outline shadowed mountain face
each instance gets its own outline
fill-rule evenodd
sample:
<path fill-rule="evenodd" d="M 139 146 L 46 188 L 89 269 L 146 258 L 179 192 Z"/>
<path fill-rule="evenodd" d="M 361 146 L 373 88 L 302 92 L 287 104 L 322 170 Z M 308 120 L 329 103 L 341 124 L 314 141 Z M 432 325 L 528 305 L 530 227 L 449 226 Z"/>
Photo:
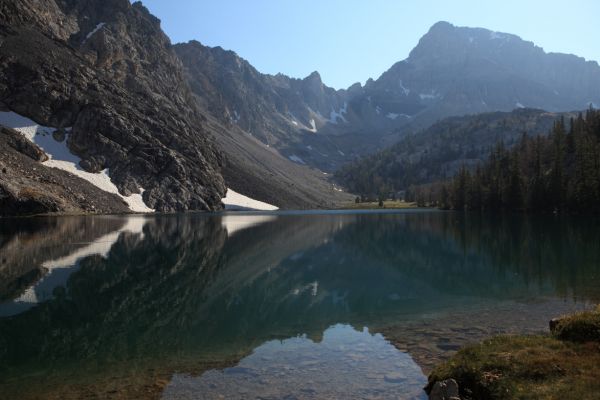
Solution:
<path fill-rule="evenodd" d="M 222 156 L 215 148 L 185 82 L 180 62 L 170 48 L 169 40 L 160 28 L 159 22 L 139 3 L 132 4 L 127 0 L 43 1 L 9 1 L 0 3 L 0 109 L 13 111 L 32 119 L 41 125 L 58 128 L 73 128 L 67 140 L 70 150 L 82 158 L 81 167 L 90 172 L 98 172 L 109 167 L 111 178 L 124 196 L 144 190 L 143 198 L 150 207 L 162 211 L 194 209 L 201 210 L 220 209 L 225 187 L 220 171 Z"/>
<path fill-rule="evenodd" d="M 11 284 L 3 286 L 4 309 L 19 302 L 38 302 L 0 319 L 0 388 L 4 394 L 19 393 L 22 399 L 45 393 L 45 398 L 76 398 L 85 392 L 133 398 L 157 396 L 175 371 L 193 373 L 236 362 L 265 341 L 304 335 L 318 343 L 327 327 L 339 323 L 376 329 L 392 324 L 404 325 L 394 335 L 410 353 L 412 340 L 431 329 L 441 333 L 446 316 L 459 309 L 466 320 L 486 308 L 487 317 L 479 319 L 478 331 L 535 331 L 545 329 L 546 320 L 561 307 L 572 307 L 572 297 L 584 302 L 598 300 L 598 247 L 581 243 L 600 243 L 594 221 L 562 220 L 483 219 L 452 214 L 407 212 L 377 214 L 170 216 L 151 218 L 119 218 L 36 220 L 14 227 L 13 235 L 23 238 L 20 249 L 8 228 L 2 232 L 6 262 L 14 263 L 12 252 L 29 251 L 33 265 L 50 266 L 30 278 L 25 268 L 4 266 L 8 279 L 19 279 L 17 272 L 22 270 L 28 277 L 19 281 L 35 298 L 20 295 Z M 517 308 L 523 316 L 550 299 L 554 305 L 526 321 L 494 320 L 495 309 L 503 319 Z M 36 224 L 49 240 L 37 244 L 25 239 L 36 234 Z M 419 330 L 406 328 L 426 319 L 430 325 Z M 60 245 L 51 241 L 56 233 L 64 241 Z M 82 226 L 96 235 L 81 235 Z M 40 245 L 50 250 L 42 255 Z M 41 296 L 44 287 L 51 295 Z M 445 340 L 454 341 L 451 331 Z M 438 352 L 453 348 L 441 346 Z"/>
<path fill-rule="evenodd" d="M 404 133 L 418 131 L 445 117 L 496 111 L 510 111 L 517 108 L 535 108 L 553 112 L 585 109 L 591 104 L 600 104 L 600 68 L 597 63 L 571 55 L 546 53 L 540 48 L 514 35 L 489 31 L 485 29 L 456 27 L 445 21 L 434 25 L 413 50 L 407 59 L 396 64 L 376 80 L 369 80 L 364 87 L 357 83 L 346 90 L 334 90 L 324 85 L 317 72 L 304 79 L 293 79 L 281 74 L 274 76 L 262 74 L 233 52 L 204 46 L 197 42 L 176 45 L 175 50 L 183 62 L 192 90 L 201 103 L 224 123 L 238 126 L 264 143 L 276 148 L 293 161 L 317 166 L 326 171 L 333 170 L 345 162 L 393 143 Z"/>

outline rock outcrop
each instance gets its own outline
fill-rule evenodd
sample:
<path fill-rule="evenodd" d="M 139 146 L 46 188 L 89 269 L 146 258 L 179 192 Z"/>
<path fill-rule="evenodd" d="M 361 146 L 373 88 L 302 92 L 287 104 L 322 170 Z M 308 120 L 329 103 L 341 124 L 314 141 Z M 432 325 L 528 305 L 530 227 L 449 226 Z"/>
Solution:
<path fill-rule="evenodd" d="M 443 381 L 439 381 L 434 384 L 429 394 L 429 400 L 460 400 L 459 393 L 459 387 L 457 383 L 454 379 L 450 379 Z"/>
<path fill-rule="evenodd" d="M 82 159 L 81 166 L 88 172 L 98 172 L 109 167 L 112 179 L 124 197 L 144 189 L 143 197 L 146 204 L 159 211 L 219 210 L 226 186 L 220 172 L 223 156 L 217 149 L 204 125 L 203 117 L 191 95 L 183 76 L 182 67 L 159 23 L 139 2 L 132 4 L 126 0 L 110 0 L 58 1 L 8 0 L 0 3 L 0 107 L 28 117 L 42 125 L 60 128 L 73 127 L 68 142 L 69 149 Z"/>

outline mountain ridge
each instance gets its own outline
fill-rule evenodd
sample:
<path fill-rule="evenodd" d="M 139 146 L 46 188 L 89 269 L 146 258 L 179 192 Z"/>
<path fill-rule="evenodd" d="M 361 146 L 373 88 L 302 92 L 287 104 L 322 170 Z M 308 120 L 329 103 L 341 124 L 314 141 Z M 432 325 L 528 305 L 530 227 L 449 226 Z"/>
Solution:
<path fill-rule="evenodd" d="M 317 71 L 302 79 L 292 78 L 280 73 L 276 75 L 263 74 L 233 51 L 205 46 L 197 41 L 173 45 L 184 64 L 191 87 L 198 89 L 199 79 L 205 84 L 226 81 L 227 92 L 235 92 L 230 97 L 224 96 L 219 99 L 230 122 L 253 134 L 258 130 L 258 138 L 295 162 L 307 164 L 328 172 L 334 171 L 347 162 L 382 149 L 396 142 L 404 135 L 417 132 L 446 117 L 497 111 L 508 111 L 524 107 L 543 109 L 553 112 L 582 109 L 600 101 L 600 68 L 597 63 L 572 55 L 544 52 L 542 48 L 515 35 L 491 31 L 483 28 L 457 27 L 445 21 L 434 24 L 405 59 L 394 64 L 377 79 L 370 78 L 363 87 L 359 82 L 346 89 L 335 90 L 323 83 Z M 226 74 L 214 67 L 209 79 L 201 62 L 202 57 L 216 57 L 219 52 L 226 52 L 231 65 L 243 65 L 251 70 L 251 80 L 231 69 Z M 256 105 L 257 110 L 237 110 L 235 105 L 241 103 Z M 258 97 L 246 88 L 251 84 L 261 87 Z M 196 97 L 210 104 L 202 90 L 194 90 Z"/>

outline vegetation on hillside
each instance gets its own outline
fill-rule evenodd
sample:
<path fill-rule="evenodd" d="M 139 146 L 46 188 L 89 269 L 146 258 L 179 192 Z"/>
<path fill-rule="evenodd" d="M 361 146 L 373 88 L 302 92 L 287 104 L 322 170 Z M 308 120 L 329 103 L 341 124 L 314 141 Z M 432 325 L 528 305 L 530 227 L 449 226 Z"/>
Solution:
<path fill-rule="evenodd" d="M 416 134 L 407 136 L 396 144 L 382 151 L 352 162 L 336 172 L 335 177 L 349 192 L 358 194 L 364 197 L 378 198 L 382 194 L 386 196 L 406 190 L 413 185 L 419 185 L 446 180 L 452 177 L 463 165 L 472 168 L 485 161 L 496 144 L 501 140 L 509 147 L 517 144 L 524 133 L 533 136 L 547 133 L 551 128 L 554 121 L 562 115 L 531 109 L 521 109 L 510 112 L 498 112 L 447 118 Z M 564 114 L 569 116 L 577 114 Z"/>
<path fill-rule="evenodd" d="M 487 162 L 472 171 L 464 165 L 450 182 L 440 185 L 432 185 L 413 189 L 411 195 L 422 201 L 429 201 L 444 208 L 459 210 L 521 210 L 544 212 L 600 213 L 600 111 L 591 109 L 566 123 L 563 118 L 555 122 L 549 136 L 530 137 L 523 135 L 519 142 L 509 150 L 500 142 L 492 152 Z"/>

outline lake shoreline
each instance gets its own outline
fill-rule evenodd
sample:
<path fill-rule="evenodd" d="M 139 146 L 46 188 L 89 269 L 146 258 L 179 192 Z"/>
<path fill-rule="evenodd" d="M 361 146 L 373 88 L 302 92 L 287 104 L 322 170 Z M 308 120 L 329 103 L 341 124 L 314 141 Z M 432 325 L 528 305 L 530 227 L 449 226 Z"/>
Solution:
<path fill-rule="evenodd" d="M 441 400 L 440 394 L 459 391 L 461 399 L 481 399 L 498 400 L 522 398 L 579 400 L 594 399 L 600 389 L 600 374 L 596 367 L 600 362 L 600 306 L 594 310 L 580 312 L 555 318 L 549 321 L 550 332 L 533 335 L 503 335 L 490 337 L 478 343 L 465 346 L 447 360 L 437 365 L 428 376 L 428 384 L 425 389 L 432 400 Z"/>

